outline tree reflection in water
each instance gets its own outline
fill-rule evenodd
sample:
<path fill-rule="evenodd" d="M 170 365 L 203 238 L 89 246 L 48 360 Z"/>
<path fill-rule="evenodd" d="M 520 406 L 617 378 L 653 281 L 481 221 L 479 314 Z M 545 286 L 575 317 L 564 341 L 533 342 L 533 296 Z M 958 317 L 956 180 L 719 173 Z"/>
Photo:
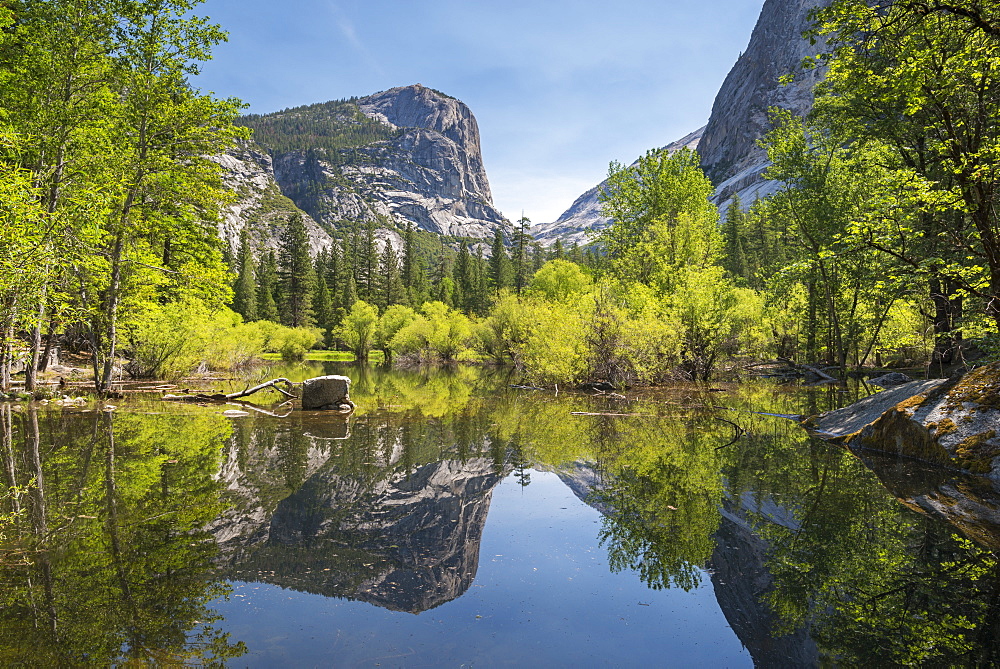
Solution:
<path fill-rule="evenodd" d="M 531 470 L 552 471 L 605 516 L 599 533 L 613 570 L 632 571 L 651 588 L 694 588 L 709 575 L 722 611 L 759 665 L 892 664 L 987 665 L 1000 663 L 1000 582 L 994 553 L 956 534 L 952 526 L 908 510 L 853 454 L 810 438 L 794 424 L 748 412 L 811 413 L 851 399 L 833 389 L 804 394 L 757 382 L 716 394 L 695 385 L 645 393 L 635 400 L 510 390 L 505 376 L 463 367 L 445 372 L 365 370 L 351 389 L 358 410 L 349 423 L 301 411 L 284 420 L 257 415 L 230 422 L 213 409 L 141 404 L 112 413 L 0 408 L 1 459 L 8 487 L 0 580 L 0 656 L 9 663 L 77 664 L 223 662 L 247 649 L 220 632 L 208 602 L 225 594 L 224 576 L 363 601 L 394 610 L 421 612 L 463 595 L 477 573 L 479 544 L 493 489 L 508 474 L 531 486 Z M 922 494 L 914 477 L 897 486 L 882 474 L 887 486 L 913 507 Z M 735 443 L 734 422 L 746 433 Z M 896 477 L 913 469 L 896 463 Z"/>
<path fill-rule="evenodd" d="M 225 584 L 208 578 L 217 548 L 202 527 L 220 511 L 219 485 L 214 479 L 221 444 L 230 428 L 222 417 L 183 415 L 118 415 L 108 412 L 65 414 L 30 408 L 16 412 L 7 404 L 0 404 L 4 470 L 9 483 L 24 491 L 5 500 L 15 517 L 5 525 L 0 568 L 0 655 L 8 665 L 54 666 L 105 665 L 134 661 L 156 663 L 220 663 L 245 652 L 245 647 L 212 627 L 214 616 L 205 604 L 225 593 Z"/>

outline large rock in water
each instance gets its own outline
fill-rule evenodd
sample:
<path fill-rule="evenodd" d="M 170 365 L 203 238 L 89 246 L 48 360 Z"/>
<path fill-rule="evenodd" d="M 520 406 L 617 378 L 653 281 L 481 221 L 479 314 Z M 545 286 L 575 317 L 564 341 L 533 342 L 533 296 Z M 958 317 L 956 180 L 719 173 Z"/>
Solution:
<path fill-rule="evenodd" d="M 307 410 L 340 410 L 345 406 L 350 409 L 354 406 L 349 397 L 349 389 L 351 381 L 349 377 L 336 375 L 330 375 L 304 380 L 302 388 L 302 409 Z"/>
<path fill-rule="evenodd" d="M 949 522 L 975 541 L 995 551 L 1000 550 L 1000 421 L 1000 363 L 974 370 L 961 378 L 912 382 L 878 393 L 843 409 L 827 413 L 809 420 L 807 426 L 815 428 L 818 435 L 844 444 L 866 464 L 901 502 L 916 511 Z"/>
<path fill-rule="evenodd" d="M 996 486 L 1000 481 L 1000 362 L 973 370 L 961 378 L 912 382 L 874 395 L 846 408 L 825 414 L 814 420 L 810 426 L 817 428 L 822 436 L 834 437 L 852 449 L 865 449 L 912 457 L 990 479 Z"/>

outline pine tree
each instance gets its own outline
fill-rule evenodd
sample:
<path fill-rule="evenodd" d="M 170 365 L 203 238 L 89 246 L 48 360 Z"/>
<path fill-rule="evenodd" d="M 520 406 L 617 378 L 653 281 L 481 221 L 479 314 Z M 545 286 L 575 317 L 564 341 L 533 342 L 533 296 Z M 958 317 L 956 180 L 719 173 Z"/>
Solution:
<path fill-rule="evenodd" d="M 395 251 L 390 241 L 386 240 L 385 247 L 381 255 L 378 274 L 380 283 L 377 304 L 382 312 L 389 305 L 401 303 L 405 297 L 405 288 L 401 281 L 399 265 Z"/>
<path fill-rule="evenodd" d="M 311 260 L 309 241 L 304 221 L 299 213 L 289 218 L 280 240 L 279 275 L 281 282 L 282 296 L 280 312 L 283 324 L 293 327 L 312 325 L 312 299 L 315 291 L 316 279 Z"/>
<path fill-rule="evenodd" d="M 467 242 L 463 240 L 460 245 L 459 252 L 453 270 L 453 278 L 455 285 L 454 305 L 465 312 L 470 312 L 470 305 L 474 297 L 474 281 L 472 261 Z"/>
<path fill-rule="evenodd" d="M 536 242 L 531 245 L 532 270 L 532 274 L 542 267 L 546 260 L 546 255 L 544 250 L 540 243 Z"/>
<path fill-rule="evenodd" d="M 257 320 L 258 316 L 254 260 L 248 228 L 244 228 L 240 236 L 240 245 L 238 263 L 238 274 L 234 287 L 233 310 L 240 314 L 246 322 Z"/>
<path fill-rule="evenodd" d="M 529 239 L 527 231 L 530 220 L 522 214 L 522 218 L 518 220 L 519 227 L 516 236 L 514 266 L 514 286 L 517 293 L 521 293 L 527 284 L 529 270 L 528 263 L 528 249 Z"/>
<path fill-rule="evenodd" d="M 334 308 L 332 302 L 331 295 L 324 274 L 317 272 L 317 286 L 314 300 L 314 308 L 316 325 L 323 330 L 324 336 L 324 342 L 328 348 L 332 342 L 332 330 L 335 326 L 334 321 Z"/>
<path fill-rule="evenodd" d="M 488 305 L 489 283 L 488 277 L 489 271 L 488 263 L 484 259 L 482 253 L 482 246 L 479 246 L 474 261 L 474 300 L 472 306 L 473 313 L 480 315 L 485 313 Z"/>
<path fill-rule="evenodd" d="M 455 284 L 453 277 L 452 263 L 450 263 L 443 249 L 440 254 L 434 271 L 432 292 L 434 299 L 438 300 L 449 306 L 454 306 Z"/>
<path fill-rule="evenodd" d="M 338 287 L 341 284 L 343 272 L 343 261 L 339 249 L 340 244 L 335 238 L 331 245 L 327 250 L 325 261 L 325 268 L 324 277 L 331 295 L 332 305 L 334 309 L 339 306 L 339 298 Z"/>
<path fill-rule="evenodd" d="M 564 259 L 564 252 L 562 243 L 560 239 L 556 239 L 553 245 L 550 255 L 550 259 Z"/>
<path fill-rule="evenodd" d="M 413 285 L 415 277 L 416 252 L 414 238 L 414 231 L 412 222 L 408 222 L 404 235 L 403 246 L 402 268 L 401 273 L 404 284 L 409 287 Z"/>
<path fill-rule="evenodd" d="M 749 279 L 750 275 L 745 251 L 746 243 L 744 231 L 746 224 L 745 217 L 739 196 L 735 195 L 730 203 L 723 228 L 723 238 L 724 248 L 723 267 L 735 278 Z"/>
<path fill-rule="evenodd" d="M 428 281 L 424 258 L 418 255 L 413 259 L 412 272 L 412 280 L 405 283 L 405 286 L 410 306 L 416 309 L 429 299 L 429 292 Z"/>
<path fill-rule="evenodd" d="M 379 257 L 375 231 L 375 226 L 373 222 L 368 222 L 362 235 L 359 232 L 359 241 L 355 272 L 359 299 L 363 300 L 369 303 L 375 303 L 378 286 L 377 274 L 379 263 Z"/>
<path fill-rule="evenodd" d="M 344 282 L 340 307 L 344 312 L 348 312 L 358 300 L 358 295 L 355 280 L 352 273 L 347 273 L 346 278 Z"/>
<path fill-rule="evenodd" d="M 277 303 L 278 276 L 276 259 L 273 249 L 267 255 L 257 270 L 257 314 L 259 319 L 277 322 L 279 318 Z"/>
<path fill-rule="evenodd" d="M 498 291 L 511 285 L 511 263 L 505 247 L 503 235 L 502 231 L 498 227 L 495 231 L 491 247 L 491 255 L 489 261 L 489 274 L 490 282 L 494 290 Z"/>

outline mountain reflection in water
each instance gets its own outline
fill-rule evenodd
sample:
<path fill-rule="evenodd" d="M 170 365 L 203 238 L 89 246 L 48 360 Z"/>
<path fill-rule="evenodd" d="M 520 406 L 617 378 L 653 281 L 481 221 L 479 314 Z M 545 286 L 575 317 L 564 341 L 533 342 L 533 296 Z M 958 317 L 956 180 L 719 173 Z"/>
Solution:
<path fill-rule="evenodd" d="M 612 571 L 639 581 L 652 593 L 712 587 L 725 619 L 758 666 L 809 666 L 832 663 L 989 665 L 1000 661 L 1000 588 L 990 531 L 949 518 L 979 543 L 970 541 L 939 518 L 912 512 L 944 505 L 939 480 L 899 461 L 876 469 L 900 504 L 855 455 L 811 438 L 793 423 L 749 412 L 814 413 L 854 399 L 835 388 L 807 391 L 758 382 L 720 391 L 691 386 L 628 394 L 631 399 L 510 390 L 505 376 L 467 368 L 448 371 L 349 370 L 357 413 L 349 419 L 298 410 L 284 420 L 258 414 L 233 420 L 222 416 L 219 408 L 168 405 L 153 398 L 124 401 L 116 413 L 0 406 L 0 453 L 7 484 L 17 487 L 5 497 L 0 584 L 0 655 L 8 664 L 219 663 L 254 664 L 256 634 L 236 639 L 228 622 L 218 616 L 231 583 L 260 583 L 395 611 L 447 618 L 478 578 L 482 542 L 494 492 L 502 482 L 531 488 L 532 473 L 553 472 L 578 497 L 601 513 L 591 531 Z M 597 661 L 611 661 L 612 645 L 588 637 L 585 647 Z M 342 372 L 329 366 L 282 371 L 287 376 Z M 667 639 L 648 633 L 641 642 L 668 654 Z M 446 663 L 463 659 L 438 649 L 432 657 Z M 510 634 L 498 619 L 492 636 Z M 733 443 L 736 426 L 746 434 Z"/>

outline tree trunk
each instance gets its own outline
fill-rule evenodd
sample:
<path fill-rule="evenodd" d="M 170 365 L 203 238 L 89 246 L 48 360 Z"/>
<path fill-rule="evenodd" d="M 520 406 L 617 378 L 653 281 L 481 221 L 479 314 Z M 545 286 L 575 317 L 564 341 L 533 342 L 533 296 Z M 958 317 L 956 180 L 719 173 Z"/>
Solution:
<path fill-rule="evenodd" d="M 37 386 L 37 376 L 39 371 L 42 335 L 42 325 L 46 319 L 46 313 L 48 286 L 48 280 L 43 283 L 36 320 L 31 332 L 30 351 L 30 357 L 25 369 L 25 390 L 29 392 L 34 391 Z M 47 266 L 45 272 L 49 272 Z"/>
<path fill-rule="evenodd" d="M 11 382 L 10 369 L 12 362 L 12 345 L 14 334 L 13 316 L 10 322 L 4 329 L 2 340 L 0 343 L 0 391 L 5 392 L 9 392 L 11 388 Z"/>
<path fill-rule="evenodd" d="M 961 333 L 956 329 L 962 313 L 962 299 L 958 297 L 952 298 L 955 287 L 951 282 L 941 280 L 935 277 L 930 280 L 930 296 L 934 306 L 934 329 L 935 343 L 932 358 L 932 363 L 940 368 L 955 361 L 957 352 L 961 343 Z"/>
<path fill-rule="evenodd" d="M 103 316 L 106 320 L 106 328 L 104 335 L 107 348 L 106 355 L 99 379 L 95 379 L 98 393 L 103 396 L 107 393 L 111 385 L 114 361 L 117 353 L 117 313 L 119 305 L 123 249 L 124 245 L 123 234 L 119 232 L 116 239 L 112 255 L 112 274 L 105 305 L 105 312 Z"/>

